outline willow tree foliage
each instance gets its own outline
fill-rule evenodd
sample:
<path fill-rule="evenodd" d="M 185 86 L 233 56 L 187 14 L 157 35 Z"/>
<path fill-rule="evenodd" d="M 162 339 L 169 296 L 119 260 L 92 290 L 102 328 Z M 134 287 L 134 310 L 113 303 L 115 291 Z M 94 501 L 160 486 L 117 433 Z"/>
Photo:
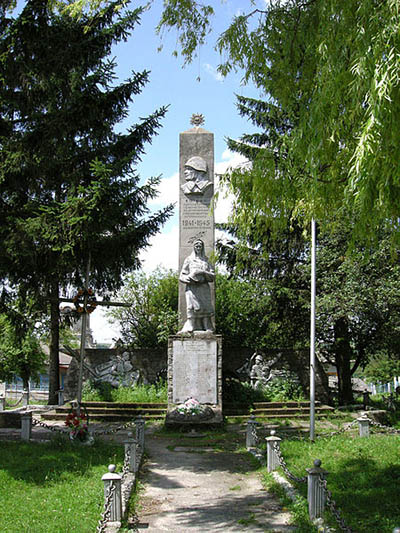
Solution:
<path fill-rule="evenodd" d="M 285 221 L 287 216 L 312 215 L 322 222 L 334 212 L 339 220 L 343 212 L 350 211 L 355 214 L 354 237 L 373 236 L 378 225 L 383 221 L 390 226 L 394 236 L 399 238 L 400 192 L 399 174 L 400 168 L 399 136 L 400 102 L 400 5 L 397 0 L 307 0 L 293 0 L 260 2 L 250 0 L 242 6 L 243 11 L 228 22 L 225 31 L 219 35 L 216 48 L 221 54 L 220 72 L 226 76 L 233 68 L 242 71 L 244 80 L 259 88 L 272 115 L 279 112 L 288 122 L 288 129 L 281 132 L 278 143 L 261 150 L 251 169 L 234 172 L 230 185 L 237 196 L 237 221 L 250 225 L 255 215 L 262 215 L 267 223 L 277 220 L 277 212 Z M 191 61 L 207 38 L 216 4 L 205 5 L 194 0 L 164 0 L 165 9 L 160 24 L 160 29 L 176 28 L 179 34 L 181 51 L 187 61 Z"/>
<path fill-rule="evenodd" d="M 143 185 L 135 167 L 144 155 L 146 146 L 156 133 L 167 110 L 162 108 L 130 125 L 125 133 L 117 133 L 114 128 L 126 117 L 133 98 L 140 94 L 148 80 L 148 72 L 133 72 L 130 78 L 119 84 L 115 82 L 115 64 L 109 57 L 113 45 L 125 39 L 140 20 L 141 9 L 119 12 L 113 3 L 100 15 L 94 18 L 73 19 L 69 16 L 53 14 L 45 0 L 29 0 L 18 17 L 4 17 L 0 29 L 0 195 L 0 235 L 2 242 L 0 253 L 0 279 L 6 292 L 9 286 L 22 286 L 45 306 L 50 305 L 52 335 L 50 355 L 50 402 L 55 403 L 58 386 L 58 359 L 59 297 L 61 288 L 69 284 L 78 288 L 82 287 L 87 264 L 90 257 L 91 286 L 97 291 L 118 289 L 126 272 L 139 267 L 138 255 L 172 212 L 171 206 L 151 214 L 146 203 L 157 194 L 156 189 L 159 179 L 151 178 Z"/>

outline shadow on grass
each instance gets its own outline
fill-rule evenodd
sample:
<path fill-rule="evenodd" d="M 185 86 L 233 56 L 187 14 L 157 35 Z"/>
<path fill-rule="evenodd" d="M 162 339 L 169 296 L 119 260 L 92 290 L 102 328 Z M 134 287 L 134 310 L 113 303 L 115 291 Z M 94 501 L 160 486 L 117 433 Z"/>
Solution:
<path fill-rule="evenodd" d="M 40 486 L 48 483 L 52 480 L 56 480 L 66 473 L 72 473 L 76 475 L 84 475 L 92 466 L 106 465 L 123 461 L 123 447 L 99 442 L 90 447 L 72 443 L 65 439 L 58 438 L 48 443 L 0 442 L 0 470 L 6 471 L 12 478 Z"/>
<path fill-rule="evenodd" d="M 291 471 L 299 476 L 303 476 L 306 469 L 312 465 L 313 459 L 318 458 L 322 460 L 322 467 L 328 471 L 327 480 L 327 485 L 346 523 L 358 533 L 368 533 L 372 531 L 382 533 L 391 533 L 395 527 L 400 526 L 400 507 L 399 488 L 400 482 L 399 439 L 395 436 L 372 436 L 368 439 L 344 435 L 326 439 L 321 439 L 312 444 L 305 442 L 290 442 L 286 441 L 282 447 L 285 460 L 288 464 Z M 306 486 L 302 485 L 297 487 L 304 497 L 306 494 Z"/>
<path fill-rule="evenodd" d="M 400 464 L 394 464 L 386 466 L 381 466 L 373 459 L 361 456 L 341 461 L 328 477 L 328 488 L 332 491 L 333 497 L 340 507 L 344 507 L 346 514 L 346 522 L 359 533 L 366 533 L 371 531 L 392 532 L 394 528 L 400 526 L 400 495 L 399 491 L 400 481 Z M 330 483 L 329 478 L 333 478 Z"/>

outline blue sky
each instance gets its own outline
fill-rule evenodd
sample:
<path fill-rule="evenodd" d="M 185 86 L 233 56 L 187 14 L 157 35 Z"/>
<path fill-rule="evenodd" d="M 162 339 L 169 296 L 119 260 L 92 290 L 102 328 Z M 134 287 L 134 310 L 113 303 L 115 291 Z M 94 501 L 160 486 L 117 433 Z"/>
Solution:
<path fill-rule="evenodd" d="M 253 126 L 237 114 L 235 94 L 258 97 L 258 93 L 252 86 L 242 86 L 240 73 L 230 75 L 224 80 L 215 72 L 220 56 L 212 49 L 216 38 L 243 3 L 237 0 L 214 1 L 217 12 L 214 25 L 215 31 L 210 37 L 209 43 L 200 49 L 199 57 L 190 65 L 183 68 L 183 59 L 172 55 L 176 45 L 176 33 L 172 32 L 165 35 L 162 41 L 154 32 L 161 10 L 162 0 L 156 0 L 155 5 L 142 15 L 142 21 L 126 42 L 116 46 L 114 52 L 117 64 L 116 73 L 121 80 L 126 79 L 132 71 L 150 70 L 149 83 L 131 105 L 129 116 L 120 126 L 122 130 L 163 105 L 169 105 L 169 109 L 158 134 L 148 146 L 138 170 L 142 180 L 162 174 L 159 199 L 151 204 L 152 210 L 178 200 L 178 161 L 179 133 L 191 128 L 190 118 L 193 113 L 202 113 L 205 118 L 204 128 L 214 133 L 216 173 L 224 171 L 227 166 L 240 162 L 238 156 L 227 152 L 226 137 L 237 138 L 244 133 L 254 130 Z M 178 268 L 178 215 L 176 206 L 175 213 L 158 236 L 153 239 L 152 246 L 141 255 L 144 270 L 151 271 L 159 264 L 169 268 Z M 91 317 L 91 326 L 96 340 L 100 342 L 109 340 L 117 335 L 117 330 L 110 328 L 98 310 Z M 229 202 L 223 200 L 217 207 L 216 220 L 226 219 L 229 209 Z M 161 43 L 164 47 L 161 52 L 156 51 Z"/>

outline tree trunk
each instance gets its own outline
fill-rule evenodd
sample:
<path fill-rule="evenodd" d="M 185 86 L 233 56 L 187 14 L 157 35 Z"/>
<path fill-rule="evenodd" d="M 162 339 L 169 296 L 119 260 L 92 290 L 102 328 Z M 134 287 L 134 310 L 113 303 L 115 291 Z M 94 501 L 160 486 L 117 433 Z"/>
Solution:
<path fill-rule="evenodd" d="M 351 377 L 351 363 L 352 351 L 349 338 L 347 321 L 343 318 L 342 318 L 335 322 L 334 329 L 335 338 L 334 349 L 335 360 L 338 379 L 338 397 L 339 405 L 344 405 L 353 403 L 353 395 Z"/>
<path fill-rule="evenodd" d="M 49 390 L 48 405 L 58 405 L 58 396 L 57 392 L 60 388 L 59 381 L 59 300 L 58 302 L 59 294 L 59 287 L 58 280 L 54 280 L 51 285 L 50 292 L 50 343 L 49 352 L 50 350 L 49 359 Z"/>
<path fill-rule="evenodd" d="M 22 377 L 23 385 L 23 389 L 29 391 L 29 377 L 23 376 Z"/>

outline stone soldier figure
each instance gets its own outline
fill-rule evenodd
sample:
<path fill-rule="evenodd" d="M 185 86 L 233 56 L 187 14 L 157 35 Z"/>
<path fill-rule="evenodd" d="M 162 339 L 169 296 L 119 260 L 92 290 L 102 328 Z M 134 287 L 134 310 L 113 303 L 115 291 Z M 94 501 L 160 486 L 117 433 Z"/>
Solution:
<path fill-rule="evenodd" d="M 181 187 L 182 191 L 186 194 L 190 195 L 194 194 L 201 195 L 212 191 L 213 183 L 208 178 L 207 169 L 207 165 L 204 159 L 199 156 L 192 157 L 186 162 L 185 167 L 184 174 L 186 182 Z"/>

